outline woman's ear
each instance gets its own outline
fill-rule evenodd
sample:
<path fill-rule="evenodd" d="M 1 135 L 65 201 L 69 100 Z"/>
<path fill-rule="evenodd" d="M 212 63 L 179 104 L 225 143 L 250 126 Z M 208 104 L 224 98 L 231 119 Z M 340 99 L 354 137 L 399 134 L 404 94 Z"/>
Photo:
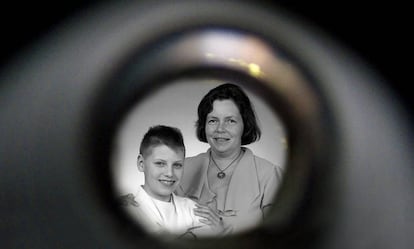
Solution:
<path fill-rule="evenodd" d="M 137 166 L 139 171 L 142 172 L 144 171 L 144 159 L 142 155 L 140 153 L 137 158 Z"/>

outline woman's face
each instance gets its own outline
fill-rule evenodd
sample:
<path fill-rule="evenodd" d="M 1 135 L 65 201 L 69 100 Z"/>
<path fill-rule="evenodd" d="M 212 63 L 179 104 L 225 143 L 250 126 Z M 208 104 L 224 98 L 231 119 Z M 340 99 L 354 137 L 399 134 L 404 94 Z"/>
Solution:
<path fill-rule="evenodd" d="M 207 140 L 211 147 L 212 151 L 219 155 L 224 156 L 232 156 L 233 154 L 238 153 L 241 146 L 241 139 L 243 132 L 244 126 L 242 118 L 239 110 L 235 103 L 231 100 L 227 99 L 225 100 L 215 100 L 213 103 L 213 110 L 207 115 L 206 122 L 205 131 Z"/>

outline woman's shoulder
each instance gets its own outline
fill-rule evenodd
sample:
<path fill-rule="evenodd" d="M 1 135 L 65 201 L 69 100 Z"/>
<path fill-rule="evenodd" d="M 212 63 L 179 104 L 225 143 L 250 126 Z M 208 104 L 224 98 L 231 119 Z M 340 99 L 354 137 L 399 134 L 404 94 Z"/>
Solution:
<path fill-rule="evenodd" d="M 267 168 L 273 168 L 277 166 L 269 161 L 268 160 L 256 155 L 251 149 L 244 147 L 243 148 L 243 149 L 247 158 L 252 158 L 250 159 L 255 161 L 254 162 L 258 167 Z"/>
<path fill-rule="evenodd" d="M 185 165 L 185 170 L 192 171 L 196 171 L 201 168 L 203 167 L 208 159 L 207 153 L 201 153 L 199 154 L 194 156 L 188 157 L 185 158 L 184 167 Z"/>
<path fill-rule="evenodd" d="M 283 171 L 282 170 L 282 168 L 280 166 L 273 163 L 269 161 L 268 160 L 254 154 L 250 149 L 246 148 L 246 152 L 251 155 L 254 161 L 259 172 L 263 172 L 266 173 L 274 171 L 279 172 Z"/>
<path fill-rule="evenodd" d="M 188 157 L 185 158 L 185 162 L 191 162 L 204 161 L 207 157 L 207 152 L 203 152 L 203 153 L 198 154 L 194 156 Z"/>
<path fill-rule="evenodd" d="M 266 159 L 263 158 L 256 155 L 254 155 L 254 159 L 256 163 L 258 166 L 263 168 L 266 169 L 270 170 L 271 169 L 279 167 L 277 165 L 272 163 Z"/>

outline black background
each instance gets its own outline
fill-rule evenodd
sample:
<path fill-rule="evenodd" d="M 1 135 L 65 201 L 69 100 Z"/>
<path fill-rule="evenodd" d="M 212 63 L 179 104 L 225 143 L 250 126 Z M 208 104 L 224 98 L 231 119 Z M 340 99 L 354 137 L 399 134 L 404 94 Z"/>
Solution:
<path fill-rule="evenodd" d="M 410 16 L 408 4 L 404 4 L 393 1 L 376 1 L 376 3 L 369 4 L 362 1 L 345 1 L 341 2 L 333 1 L 326 2 L 320 1 L 277 1 L 273 4 L 260 2 L 268 7 L 279 6 L 320 29 L 355 52 L 361 57 L 383 77 L 410 113 L 412 108 L 411 94 L 409 89 L 412 82 L 411 73 L 412 57 L 408 39 L 413 30 L 409 23 Z M 3 3 L 1 19 L 1 57 L 0 66 L 6 65 L 13 57 L 17 53 L 78 12 L 106 1 L 87 1 L 73 0 L 71 1 L 37 2 L 29 1 Z"/>

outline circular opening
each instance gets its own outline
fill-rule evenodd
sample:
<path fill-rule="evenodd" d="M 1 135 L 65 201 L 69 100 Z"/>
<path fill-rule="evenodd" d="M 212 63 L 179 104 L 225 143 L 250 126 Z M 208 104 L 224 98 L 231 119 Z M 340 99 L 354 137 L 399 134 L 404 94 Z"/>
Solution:
<path fill-rule="evenodd" d="M 139 217 L 133 214 L 138 212 L 138 207 L 130 209 L 138 197 L 150 201 L 140 189 L 146 182 L 151 181 L 147 171 L 142 172 L 138 167 L 137 160 L 140 153 L 140 145 L 144 135 L 152 126 L 163 125 L 179 128 L 183 135 L 185 147 L 185 158 L 204 157 L 211 147 L 208 143 L 200 142 L 196 137 L 197 106 L 205 94 L 214 88 L 227 82 L 217 79 L 190 78 L 178 79 L 154 91 L 134 106 L 124 118 L 120 125 L 114 140 L 114 151 L 111 162 L 113 179 L 115 190 L 118 196 L 123 196 L 126 205 L 126 209 L 137 222 L 143 222 L 148 225 L 147 230 L 151 231 L 153 227 L 145 221 L 139 220 L 152 217 Z M 240 179 L 251 179 L 251 181 L 244 184 L 255 190 L 251 194 L 260 194 L 266 188 L 255 189 L 257 184 L 265 183 L 269 179 L 253 179 L 257 177 L 263 177 L 259 171 L 257 176 L 245 175 L 255 173 L 256 170 L 264 170 L 259 167 L 268 167 L 259 164 L 271 163 L 274 167 L 274 171 L 268 171 L 274 174 L 272 186 L 266 189 L 272 197 L 281 181 L 286 159 L 287 139 L 284 124 L 274 111 L 265 101 L 253 92 L 242 88 L 249 98 L 254 109 L 262 135 L 259 141 L 243 146 L 256 156 L 249 158 L 247 154 L 242 161 L 238 160 L 238 164 L 220 168 L 219 173 L 230 174 L 244 167 L 238 165 L 246 161 L 253 162 L 257 160 L 257 165 L 247 165 L 252 169 L 238 172 Z M 225 178 L 217 181 L 237 187 L 226 194 L 228 199 L 225 203 L 229 206 L 232 201 L 231 195 L 243 195 L 242 190 L 239 185 L 238 179 L 233 178 L 227 182 Z M 233 230 L 240 231 L 252 229 L 256 222 L 251 225 L 243 225 L 252 218 L 246 213 L 239 223 L 241 227 L 237 227 Z M 206 194 L 204 197 L 198 196 L 195 200 L 206 204 L 211 201 Z M 188 161 L 188 165 L 184 164 L 184 177 L 192 176 L 185 173 L 189 167 L 197 167 Z M 158 210 L 154 203 L 141 204 L 142 208 L 150 208 Z M 167 218 L 161 212 L 156 217 L 165 224 Z M 192 193 L 184 193 L 174 188 L 170 189 L 188 197 Z M 209 164 L 207 172 L 214 172 L 218 169 L 211 168 L 214 164 Z M 204 189 L 213 192 L 220 191 L 211 186 Z M 266 203 L 261 203 L 263 207 L 272 203 L 268 199 Z M 222 136 L 232 136 L 223 131 Z M 184 178 L 180 180 L 186 184 L 188 180 Z M 223 206 L 218 210 L 230 212 L 230 209 L 222 210 Z M 235 196 L 234 200 L 244 198 Z M 157 179 L 163 177 L 156 174 Z M 148 162 L 148 167 L 154 167 Z M 180 219 L 184 214 L 179 213 Z M 266 163 L 259 160 L 266 159 Z M 182 185 L 177 184 L 177 189 Z M 165 159 L 160 155 L 159 159 Z M 239 207 L 242 211 L 245 207 Z M 252 212 L 250 215 L 257 215 Z M 221 233 L 215 236 L 220 237 Z"/>
<path fill-rule="evenodd" d="M 318 162 L 322 142 L 322 109 L 319 96 L 299 68 L 274 46 L 269 46 L 264 39 L 252 34 L 231 30 L 206 29 L 164 37 L 158 42 L 140 50 L 110 83 L 102 96 L 101 110 L 105 110 L 105 117 L 100 117 L 101 132 L 107 139 L 102 148 L 108 153 L 109 168 L 107 180 L 110 184 L 111 200 L 122 201 L 136 213 L 139 206 L 144 206 L 149 203 L 139 203 L 136 198 L 141 185 L 146 185 L 145 176 L 140 170 L 139 151 L 142 138 L 151 126 L 164 125 L 178 128 L 183 134 L 187 159 L 203 154 L 210 162 L 212 143 L 202 143 L 196 139 L 195 124 L 197 117 L 197 106 L 205 94 L 218 85 L 229 82 L 240 86 L 250 99 L 257 116 L 262 135 L 259 141 L 246 145 L 255 166 L 237 176 L 212 190 L 209 186 L 221 181 L 213 177 L 199 178 L 206 180 L 204 185 L 197 181 L 187 184 L 183 191 L 181 181 L 191 181 L 195 175 L 190 178 L 175 179 L 171 193 L 207 205 L 206 201 L 200 202 L 200 197 L 207 192 L 217 198 L 209 214 L 221 220 L 221 233 L 202 235 L 197 238 L 227 240 L 229 247 L 233 242 L 279 232 L 291 224 L 298 215 L 310 182 L 313 164 Z M 120 206 L 115 208 L 142 234 L 155 235 L 150 227 L 157 223 L 146 214 L 144 218 L 135 219 L 134 214 Z M 161 232 L 160 240 L 180 237 L 186 229 L 179 228 L 176 233 L 172 228 L 168 233 Z M 153 201 L 149 207 L 159 221 L 163 211 Z M 226 173 L 225 168 L 234 162 L 228 158 L 215 168 Z M 184 172 L 189 171 L 190 163 L 183 161 Z M 154 200 L 148 192 L 144 187 L 147 200 Z M 212 244 L 204 243 L 193 246 L 207 247 Z M 249 154 L 243 148 L 243 155 Z M 226 195 L 232 191 L 237 194 Z"/>

